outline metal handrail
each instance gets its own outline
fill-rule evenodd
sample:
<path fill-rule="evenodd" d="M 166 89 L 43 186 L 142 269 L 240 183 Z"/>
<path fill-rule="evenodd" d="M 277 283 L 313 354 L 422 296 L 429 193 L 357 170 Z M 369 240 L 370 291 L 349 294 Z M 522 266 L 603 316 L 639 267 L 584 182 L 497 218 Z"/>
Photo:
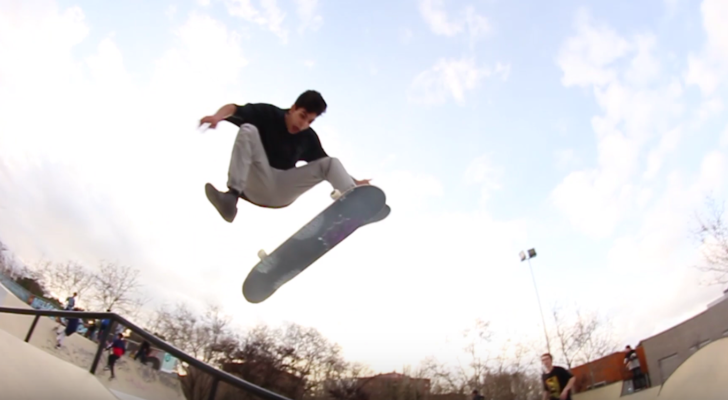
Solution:
<path fill-rule="evenodd" d="M 110 319 L 112 323 L 109 329 L 105 329 L 99 341 L 99 345 L 90 370 L 91 375 L 95 373 L 109 333 L 115 331 L 115 325 L 120 324 L 132 330 L 151 344 L 196 368 L 211 375 L 214 378 L 208 400 L 214 400 L 216 395 L 218 385 L 220 381 L 224 382 L 236 387 L 257 395 L 266 400 L 292 400 L 288 398 L 268 390 L 216 368 L 193 357 L 172 345 L 151 334 L 118 314 L 107 312 L 88 312 L 57 310 L 24 309 L 8 307 L 0 307 L 0 313 L 27 315 L 35 315 L 34 320 L 26 335 L 25 342 L 29 342 L 40 316 L 88 319 Z"/>

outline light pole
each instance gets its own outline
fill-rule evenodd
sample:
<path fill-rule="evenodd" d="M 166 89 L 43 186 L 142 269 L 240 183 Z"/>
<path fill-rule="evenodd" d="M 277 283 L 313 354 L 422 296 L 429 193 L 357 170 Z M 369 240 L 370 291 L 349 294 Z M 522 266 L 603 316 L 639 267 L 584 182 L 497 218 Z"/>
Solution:
<path fill-rule="evenodd" d="M 521 251 L 519 254 L 521 262 L 526 261 L 528 262 L 529 267 L 532 277 L 534 286 L 541 315 L 542 321 L 547 347 L 548 352 L 551 353 L 550 347 L 550 343 L 546 329 L 545 320 L 538 291 L 534 274 L 532 268 L 530 259 L 536 256 L 536 252 L 534 248 L 525 251 Z"/>

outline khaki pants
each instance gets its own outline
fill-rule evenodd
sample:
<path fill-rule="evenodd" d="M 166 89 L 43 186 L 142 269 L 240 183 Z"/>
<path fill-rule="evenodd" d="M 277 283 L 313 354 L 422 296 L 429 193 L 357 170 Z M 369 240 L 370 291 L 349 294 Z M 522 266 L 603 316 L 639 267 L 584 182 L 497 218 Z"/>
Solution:
<path fill-rule="evenodd" d="M 283 207 L 291 204 L 301 195 L 323 181 L 328 181 L 333 187 L 342 193 L 355 187 L 355 182 L 338 159 L 329 157 L 317 160 L 300 167 L 287 170 L 278 170 L 270 166 L 257 128 L 249 124 L 243 124 L 239 130 L 233 148 L 228 174 L 228 187 L 237 191 L 242 194 L 253 203 L 270 207 Z"/>

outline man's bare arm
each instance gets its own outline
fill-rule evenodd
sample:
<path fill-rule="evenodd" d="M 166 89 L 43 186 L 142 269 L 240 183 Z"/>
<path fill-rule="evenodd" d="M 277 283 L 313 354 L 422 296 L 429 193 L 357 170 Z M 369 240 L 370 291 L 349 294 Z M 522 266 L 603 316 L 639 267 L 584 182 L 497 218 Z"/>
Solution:
<path fill-rule="evenodd" d="M 237 109 L 237 104 L 227 104 L 220 108 L 214 115 L 210 116 L 203 117 L 200 121 L 200 126 L 206 123 L 210 124 L 210 128 L 215 129 L 218 123 L 233 115 Z"/>
<path fill-rule="evenodd" d="M 566 393 L 570 390 L 572 389 L 575 384 L 576 377 L 572 376 L 564 389 L 564 393 Z"/>
<path fill-rule="evenodd" d="M 237 105 L 235 104 L 228 104 L 223 106 L 218 110 L 214 116 L 215 118 L 219 120 L 223 120 L 233 115 L 237 109 Z"/>

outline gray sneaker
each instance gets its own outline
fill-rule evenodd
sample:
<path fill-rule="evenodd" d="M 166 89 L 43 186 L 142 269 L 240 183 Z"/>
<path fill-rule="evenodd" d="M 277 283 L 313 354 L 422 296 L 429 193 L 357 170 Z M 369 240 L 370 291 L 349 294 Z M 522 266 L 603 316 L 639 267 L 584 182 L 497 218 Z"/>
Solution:
<path fill-rule="evenodd" d="M 219 192 L 212 184 L 208 183 L 205 186 L 205 191 L 207 198 L 220 214 L 224 220 L 231 223 L 235 219 L 237 212 L 237 205 L 238 197 L 236 194 L 229 192 Z"/>

